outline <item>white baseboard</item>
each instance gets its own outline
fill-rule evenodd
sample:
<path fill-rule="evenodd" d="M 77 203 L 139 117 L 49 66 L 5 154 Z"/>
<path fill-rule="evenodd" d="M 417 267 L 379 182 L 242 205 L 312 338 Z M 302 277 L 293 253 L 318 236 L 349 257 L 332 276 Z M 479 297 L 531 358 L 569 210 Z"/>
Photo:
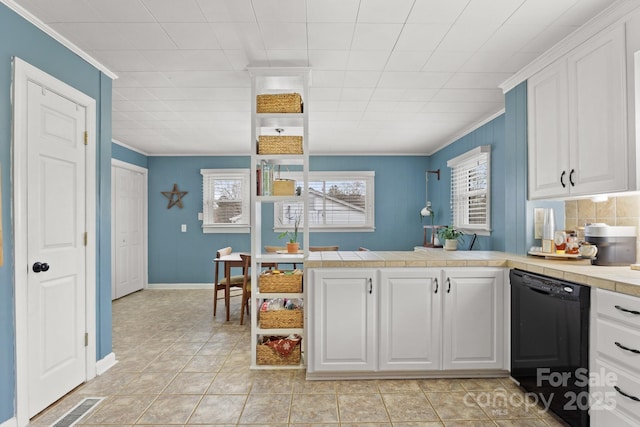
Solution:
<path fill-rule="evenodd" d="M 101 375 L 116 364 L 119 362 L 116 359 L 115 353 L 111 352 L 106 356 L 102 359 L 97 361 L 96 366 L 96 374 Z M 0 426 L 1 427 L 5 426 Z"/>
<path fill-rule="evenodd" d="M 150 283 L 147 285 L 147 289 L 213 289 L 213 283 Z"/>
<path fill-rule="evenodd" d="M 17 427 L 17 419 L 14 417 L 5 421 L 0 424 L 0 427 Z"/>

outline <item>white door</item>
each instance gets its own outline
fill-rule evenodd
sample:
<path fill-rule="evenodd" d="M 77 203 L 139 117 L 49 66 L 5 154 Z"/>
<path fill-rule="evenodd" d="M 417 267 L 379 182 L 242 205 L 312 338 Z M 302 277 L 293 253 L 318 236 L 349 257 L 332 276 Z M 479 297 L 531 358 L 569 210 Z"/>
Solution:
<path fill-rule="evenodd" d="M 504 270 L 485 267 L 481 268 L 445 269 L 443 288 L 443 369 L 505 369 L 504 344 L 505 329 L 504 314 L 504 295 L 505 291 Z"/>
<path fill-rule="evenodd" d="M 571 168 L 574 172 L 571 178 L 574 184 L 571 189 L 571 195 L 586 195 L 627 190 L 628 163 L 626 111 L 626 71 L 624 26 L 620 25 L 605 34 L 597 36 L 577 48 L 568 58 L 569 72 L 570 131 L 571 145 Z"/>
<path fill-rule="evenodd" d="M 529 189 L 528 199 L 538 199 L 559 196 L 568 195 L 570 186 L 569 175 L 568 94 L 567 69 L 565 60 L 560 60 L 530 78 L 527 82 L 528 139 Z"/>
<path fill-rule="evenodd" d="M 379 364 L 380 370 L 429 370 L 440 369 L 440 315 L 442 287 L 440 280 L 440 270 L 413 268 L 383 269 L 380 274 L 380 339 Z"/>
<path fill-rule="evenodd" d="M 313 294 L 311 311 L 308 317 L 311 327 L 309 331 L 310 350 L 308 368 L 310 372 L 319 371 L 374 371 L 376 366 L 375 353 L 377 346 L 375 338 L 375 323 L 374 302 L 377 298 L 377 285 L 374 280 L 375 270 L 371 269 L 324 269 L 314 270 L 310 292 Z"/>
<path fill-rule="evenodd" d="M 112 241 L 113 253 L 112 260 L 113 276 L 112 299 L 116 299 L 142 289 L 146 280 L 145 243 L 146 205 L 146 176 L 143 172 L 126 167 L 114 165 L 112 169 L 112 229 L 113 237 Z"/>
<path fill-rule="evenodd" d="M 85 209 L 85 146 L 86 116 L 85 108 L 30 81 L 27 90 L 28 97 L 27 116 L 27 201 L 28 291 L 28 409 L 29 417 L 33 416 L 81 383 L 86 379 L 85 326 L 85 291 L 85 244 L 86 216 Z"/>

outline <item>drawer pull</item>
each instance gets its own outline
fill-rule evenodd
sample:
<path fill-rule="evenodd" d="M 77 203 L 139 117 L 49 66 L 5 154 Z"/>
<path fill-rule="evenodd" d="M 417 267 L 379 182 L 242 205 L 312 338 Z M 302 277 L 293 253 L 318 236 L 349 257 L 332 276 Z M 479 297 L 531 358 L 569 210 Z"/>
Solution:
<path fill-rule="evenodd" d="M 614 342 L 615 345 L 620 348 L 626 351 L 636 354 L 640 354 L 640 350 L 629 348 L 624 346 L 618 342 Z"/>
<path fill-rule="evenodd" d="M 433 293 L 437 294 L 439 286 L 438 284 L 438 280 L 437 278 L 433 279 L 435 280 L 435 292 Z"/>
<path fill-rule="evenodd" d="M 640 313 L 639 311 L 626 309 L 618 305 L 613 306 L 617 309 L 626 313 L 629 313 L 635 315 L 640 315 Z"/>
<path fill-rule="evenodd" d="M 449 276 L 447 279 L 448 287 L 446 292 L 449 293 L 450 293 L 451 289 L 451 282 Z"/>
<path fill-rule="evenodd" d="M 621 390 L 618 386 L 614 386 L 614 388 L 617 392 L 631 400 L 638 402 L 640 402 L 640 398 L 627 394 Z"/>

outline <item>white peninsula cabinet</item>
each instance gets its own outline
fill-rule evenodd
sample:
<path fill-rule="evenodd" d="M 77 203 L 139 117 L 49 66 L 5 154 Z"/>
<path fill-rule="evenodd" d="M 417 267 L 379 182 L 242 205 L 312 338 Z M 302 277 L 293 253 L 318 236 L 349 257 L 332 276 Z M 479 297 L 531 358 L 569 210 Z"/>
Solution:
<path fill-rule="evenodd" d="M 627 79 L 625 40 L 625 27 L 623 23 L 593 37 L 530 78 L 527 83 L 529 183 L 529 199 L 559 198 L 636 190 L 630 183 L 636 171 L 629 171 L 628 156 L 635 155 L 635 141 L 627 137 Z"/>
<path fill-rule="evenodd" d="M 447 372 L 483 375 L 506 373 L 505 310 L 505 269 L 484 267 L 446 269 L 432 268 L 315 268 L 308 271 L 307 304 L 308 363 L 307 372 L 309 378 L 346 377 L 351 378 L 441 376 Z"/>

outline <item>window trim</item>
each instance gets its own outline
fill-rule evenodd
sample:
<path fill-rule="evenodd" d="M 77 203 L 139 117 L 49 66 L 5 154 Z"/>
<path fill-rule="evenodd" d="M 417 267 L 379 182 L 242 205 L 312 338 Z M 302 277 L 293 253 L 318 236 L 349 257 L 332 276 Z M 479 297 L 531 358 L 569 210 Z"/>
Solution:
<path fill-rule="evenodd" d="M 474 226 L 465 225 L 461 226 L 456 223 L 453 188 L 452 187 L 450 198 L 451 215 L 452 219 L 451 223 L 455 228 L 468 233 L 474 233 L 483 236 L 490 236 L 492 231 L 491 224 L 491 145 L 482 145 L 468 151 L 458 156 L 447 161 L 447 167 L 451 168 L 451 174 L 453 175 L 455 168 L 475 158 L 486 155 L 487 172 L 486 199 L 486 223 L 482 225 Z M 453 177 L 450 185 L 453 187 Z"/>
<path fill-rule="evenodd" d="M 204 234 L 217 233 L 251 233 L 251 212 L 250 208 L 251 204 L 250 196 L 251 198 L 250 170 L 238 168 L 236 169 L 201 169 L 200 172 L 202 176 L 202 230 Z M 243 211 L 246 209 L 247 222 L 239 224 L 206 224 L 207 210 L 205 196 L 208 192 L 208 187 L 210 184 L 208 180 L 210 177 L 223 179 L 224 178 L 241 178 L 243 181 Z"/>
<path fill-rule="evenodd" d="M 353 180 L 362 180 L 367 181 L 367 194 L 365 197 L 365 211 L 366 225 L 330 225 L 326 226 L 314 225 L 310 225 L 309 230 L 314 233 L 333 232 L 375 232 L 375 171 L 309 171 L 309 182 L 318 181 L 338 180 L 342 179 L 346 181 Z M 273 226 L 273 231 L 278 232 L 289 231 L 293 227 L 288 227 L 276 224 L 277 219 L 281 202 L 274 203 Z M 280 177 L 291 179 L 302 180 L 302 172 L 282 172 Z"/>

